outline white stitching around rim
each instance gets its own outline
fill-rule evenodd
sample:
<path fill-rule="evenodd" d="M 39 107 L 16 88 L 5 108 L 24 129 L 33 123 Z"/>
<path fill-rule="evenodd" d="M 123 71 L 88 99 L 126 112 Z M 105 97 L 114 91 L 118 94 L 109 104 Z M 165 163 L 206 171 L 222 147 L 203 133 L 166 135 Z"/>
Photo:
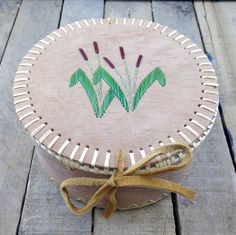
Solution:
<path fill-rule="evenodd" d="M 196 111 L 195 115 L 207 120 L 211 123 L 206 127 L 196 121 L 197 120 L 192 119 L 191 122 L 202 129 L 207 130 L 206 133 L 208 132 L 211 127 L 214 120 L 206 115 Z M 201 69 L 202 79 L 218 79 L 215 75 L 215 69 Z M 153 30 L 157 30 L 159 28 L 160 24 L 150 21 L 144 24 L 144 21 L 141 19 L 138 24 L 139 25 L 148 28 L 152 26 Z M 72 161 L 69 163 L 75 165 L 79 168 L 84 168 L 78 162 L 82 163 L 86 155 L 89 148 L 85 147 L 80 157 L 79 162 Z M 65 36 L 60 35 L 59 30 L 61 30 L 68 34 L 67 28 L 72 30 L 75 28 L 71 25 L 69 23 L 66 27 L 62 27 L 56 31 L 52 32 L 51 35 L 55 35 L 60 38 Z M 48 146 L 43 148 L 59 159 L 63 159 L 61 157 L 46 147 L 52 147 L 57 141 L 60 137 L 58 134 Z M 40 42 L 50 47 L 50 43 L 47 41 L 45 39 L 49 39 L 55 43 L 56 39 L 48 34 L 45 38 L 39 41 Z M 185 38 L 178 44 L 182 45 L 190 41 L 190 39 L 186 38 L 181 34 L 173 39 L 177 41 L 183 38 Z M 104 167 L 108 168 L 110 160 L 111 153 L 107 151 L 104 163 Z M 211 99 L 208 97 L 202 97 L 202 101 L 207 102 L 214 104 L 218 104 L 218 100 Z M 218 91 L 207 89 L 203 91 L 204 94 L 213 95 L 218 95 Z M 79 148 L 79 145 L 75 145 L 73 150 L 69 159 L 73 160 L 75 155 Z M 212 88 L 218 87 L 218 83 L 214 83 L 205 82 L 202 86 L 214 87 Z M 179 133 L 186 142 L 193 144 L 191 140 L 181 131 Z M 201 104 L 200 108 L 203 108 L 215 114 L 216 110 L 212 109 L 206 105 Z M 33 105 L 29 104 L 24 106 L 17 109 L 16 110 L 17 113 L 31 107 Z M 48 130 L 39 140 L 43 141 L 46 138 L 54 131 Z M 18 119 L 23 119 L 35 113 L 33 111 L 30 111 L 22 116 Z M 26 95 L 29 93 L 24 91 L 22 92 L 12 94 L 15 97 Z M 26 56 L 22 59 L 36 61 L 38 57 Z M 14 86 L 14 89 L 21 89 L 27 88 L 27 84 L 23 84 L 18 86 Z M 202 49 L 196 49 L 189 52 L 191 54 L 199 53 L 203 53 Z M 207 59 L 207 55 L 198 55 L 193 58 L 196 59 Z M 29 97 L 18 100 L 15 100 L 16 104 L 26 101 L 29 101 Z M 210 66 L 213 65 L 209 62 L 203 62 L 198 64 L 200 66 Z M 33 46 L 39 48 L 37 49 L 45 50 L 46 48 L 38 43 Z M 28 52 L 35 55 L 39 55 L 42 53 L 36 50 L 32 50 Z M 25 81 L 29 78 L 16 78 L 15 82 Z M 169 28 L 167 26 L 162 26 L 164 27 L 158 30 L 163 33 Z M 173 36 L 177 31 L 175 30 L 170 33 L 165 35 L 169 37 Z M 23 63 L 19 66 L 29 66 L 34 65 L 29 63 Z M 195 46 L 195 44 L 191 44 L 184 49 L 190 49 Z M 92 162 L 94 166 L 98 157 L 93 157 Z M 172 137 L 167 137 L 171 143 L 175 141 Z M 128 19 L 123 19 L 123 24 L 128 24 Z M 87 27 L 89 24 L 88 20 L 83 20 L 83 21 Z M 134 17 L 129 23 L 134 24 L 136 20 Z M 80 28 L 82 27 L 78 21 L 74 23 Z M 18 74 L 22 74 L 22 72 L 31 73 L 25 70 L 26 71 L 18 71 L 17 75 Z M 134 154 L 130 162 L 135 162 Z M 103 19 L 97 19 L 100 20 L 100 24 L 104 24 Z M 42 124 L 37 128 L 41 130 L 39 127 L 46 126 L 46 124 Z M 97 20 L 96 22 L 93 18 L 91 23 L 96 24 Z M 115 23 L 119 23 L 119 19 L 116 19 Z M 191 133 L 194 129 L 190 127 Z M 159 145 L 164 145 L 161 141 Z M 93 172 L 92 168 L 88 170 Z M 189 130 L 187 125 L 185 128 Z M 63 144 L 59 150 L 62 149 Z M 153 148 L 151 145 L 150 150 Z M 65 146 L 65 149 L 68 144 Z"/>

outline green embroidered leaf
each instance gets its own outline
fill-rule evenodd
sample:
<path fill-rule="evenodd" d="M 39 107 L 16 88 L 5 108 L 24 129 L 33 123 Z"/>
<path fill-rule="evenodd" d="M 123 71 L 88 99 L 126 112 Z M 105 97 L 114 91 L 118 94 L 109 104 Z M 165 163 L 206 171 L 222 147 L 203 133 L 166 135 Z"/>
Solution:
<path fill-rule="evenodd" d="M 99 115 L 99 107 L 97 97 L 97 95 L 92 84 L 83 70 L 79 68 L 80 69 L 77 69 L 71 77 L 69 83 L 69 87 L 75 86 L 74 85 L 78 82 L 80 82 L 87 94 L 92 105 L 94 112 L 97 118 Z"/>
<path fill-rule="evenodd" d="M 102 79 L 105 81 L 112 91 L 114 95 L 118 98 L 122 105 L 125 109 L 128 113 L 129 112 L 129 108 L 128 103 L 125 97 L 125 96 L 117 82 L 113 79 L 113 77 L 100 66 L 99 66 L 95 72 L 93 78 L 93 83 L 96 85 Z M 111 94 L 109 94 L 106 101 L 104 97 L 104 99 L 105 103 L 109 105 L 114 97 L 113 98 Z M 107 108 L 105 104 L 104 103 L 104 107 Z"/>
<path fill-rule="evenodd" d="M 115 96 L 112 90 L 113 89 L 109 89 L 109 90 L 103 100 L 103 101 L 100 111 L 100 116 L 101 118 L 104 114 L 107 108 L 110 104 L 112 100 L 113 100 Z"/>
<path fill-rule="evenodd" d="M 134 97 L 132 105 L 132 110 L 134 111 L 135 108 L 142 97 L 148 88 L 152 85 L 156 79 L 163 88 L 166 84 L 166 81 L 165 76 L 161 69 L 157 67 L 148 74 L 141 83 L 138 88 Z"/>

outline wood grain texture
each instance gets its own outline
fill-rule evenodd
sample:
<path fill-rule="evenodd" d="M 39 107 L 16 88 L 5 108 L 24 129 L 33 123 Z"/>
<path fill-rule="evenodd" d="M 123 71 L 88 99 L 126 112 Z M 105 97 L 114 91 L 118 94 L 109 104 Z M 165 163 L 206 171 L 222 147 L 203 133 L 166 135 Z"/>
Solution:
<path fill-rule="evenodd" d="M 90 234 L 91 228 L 91 213 L 86 214 L 78 217 L 69 212 L 59 190 L 58 189 L 44 172 L 42 167 L 38 161 L 37 152 L 34 156 L 30 174 L 29 179 L 27 191 L 22 218 L 19 234 L 33 234 L 37 235 L 41 234 L 60 235 Z M 77 206 L 81 206 L 78 202 Z"/>
<path fill-rule="evenodd" d="M 13 0 L 9 1 L 7 0 L 4 0 L 0 1 L 0 20 L 1 24 L 0 31 L 0 64 L 2 59 L 4 51 L 10 35 L 11 33 L 12 28 L 14 24 L 15 19 L 17 15 L 18 10 L 20 5 L 21 0 Z"/>
<path fill-rule="evenodd" d="M 17 66 L 21 58 L 32 45 L 36 41 L 56 27 L 58 22 L 61 3 L 53 1 L 29 1 L 27 0 L 22 3 L 18 16 L 4 55 L 0 69 L 0 91 L 1 95 L 0 104 L 0 141 L 1 145 L 0 152 L 0 203 L 1 207 L 0 216 L 0 234 L 15 234 L 21 211 L 21 206 L 25 190 L 26 183 L 32 155 L 33 145 L 28 135 L 25 134 L 16 117 L 15 110 L 12 99 L 12 83 Z"/>
<path fill-rule="evenodd" d="M 102 0 L 85 0 L 87 1 L 81 0 L 66 0 L 64 3 L 63 8 L 63 12 L 61 22 L 61 26 L 76 21 L 84 19 L 97 18 L 103 18 L 104 1 Z"/>
<path fill-rule="evenodd" d="M 236 106 L 235 102 L 236 98 L 236 79 L 235 81 L 236 73 L 236 36 L 235 25 L 236 19 L 235 15 L 236 9 L 236 2 L 205 2 L 199 1 L 194 3 L 199 24 L 204 44 L 206 49 L 213 57 L 213 63 L 217 69 L 218 81 L 220 85 L 220 99 L 223 110 L 223 113 L 226 124 L 227 131 L 229 136 L 229 141 L 232 147 L 235 162 L 236 145 L 234 143 L 236 139 L 236 124 L 235 119 L 236 111 Z"/>
<path fill-rule="evenodd" d="M 152 14 L 151 5 L 150 1 L 125 1 L 125 2 L 121 0 L 115 1 L 117 0 L 109 0 L 111 1 L 106 1 L 105 10 L 105 17 L 117 17 L 117 18 L 121 17 L 143 19 L 148 20 L 152 20 Z"/>
<path fill-rule="evenodd" d="M 158 202 L 158 203 L 141 208 L 123 211 L 118 211 L 113 214 L 109 219 L 104 219 L 102 216 L 102 209 L 95 209 L 94 228 L 94 234 L 98 235 L 102 234 L 127 235 L 125 234 L 133 235 L 137 234 L 138 235 L 161 234 L 167 235 L 171 235 L 175 234 L 175 228 L 173 220 L 173 210 L 171 202 L 169 197 L 168 197 Z"/>
<path fill-rule="evenodd" d="M 198 28 L 196 24 L 196 20 L 194 14 L 194 10 L 191 2 L 185 1 L 153 1 L 152 3 L 154 20 L 158 21 L 158 22 L 173 28 L 177 30 L 181 33 L 182 33 L 188 37 L 199 46 L 201 47 L 201 38 L 195 36 L 199 32 Z M 194 27 L 191 31 L 190 28 L 193 26 Z"/>
<path fill-rule="evenodd" d="M 91 233 L 92 221 L 92 214 L 90 213 L 80 217 L 71 214 L 64 201 L 59 190 L 55 187 L 46 175 L 39 163 L 36 154 L 35 154 L 29 179 L 24 208 L 21 221 L 20 230 L 21 234 L 72 234 L 81 234 L 83 235 Z M 71 1 L 69 0 L 64 2 L 61 20 L 61 25 L 63 25 L 82 18 L 103 17 L 103 1 L 88 1 L 87 3 L 84 1 Z M 77 206 L 82 206 L 82 204 L 78 202 Z M 98 13 L 98 9 L 100 9 L 100 14 Z M 80 12 L 84 12 L 81 16 Z"/>
<path fill-rule="evenodd" d="M 220 118 L 218 117 L 212 131 L 202 145 L 195 151 L 193 166 L 189 172 L 187 179 L 184 184 L 197 191 L 197 196 L 193 201 L 189 201 L 178 196 L 180 220 L 182 230 L 182 234 L 200 234 L 233 234 L 235 230 L 235 218 L 233 209 L 235 206 L 235 200 L 236 196 L 235 189 L 235 176 L 229 153 L 225 139 Z M 161 21 L 178 29 L 187 35 L 192 35 L 192 40 L 201 45 L 201 40 L 194 14 L 192 3 L 188 2 L 183 3 L 179 2 L 170 2 L 166 3 L 160 2 L 154 2 L 154 17 Z M 168 17 L 165 13 L 167 10 L 172 17 Z M 182 18 L 178 18 L 181 13 Z M 180 30 L 182 26 L 184 30 Z M 155 8 L 160 10 L 155 10 Z"/>
<path fill-rule="evenodd" d="M 170 198 L 167 198 L 159 202 L 154 205 L 134 210 L 120 211 L 112 215 L 113 216 L 106 221 L 101 215 L 101 209 L 95 209 L 94 222 L 94 234 L 98 234 L 111 233 L 116 235 L 121 234 L 175 234 L 175 226 L 173 214 L 173 209 L 172 204 Z M 148 20 L 152 20 L 151 11 L 151 6 L 149 2 L 141 1 L 128 1 L 124 2 L 120 1 L 107 1 L 105 8 L 105 17 L 129 17 L 142 18 Z"/>
<path fill-rule="evenodd" d="M 187 180 L 183 183 L 187 186 L 193 189 L 198 193 L 193 201 L 189 201 L 181 197 L 178 197 L 180 218 L 183 235 L 193 234 L 194 235 L 206 234 L 211 235 L 219 235 L 224 234 L 231 235 L 235 234 L 236 224 L 235 210 L 236 202 L 236 192 L 235 188 L 236 184 L 236 179 L 233 167 L 224 137 L 220 118 L 218 117 L 214 126 L 211 132 L 203 144 L 196 150 L 193 165 L 189 172 Z"/>

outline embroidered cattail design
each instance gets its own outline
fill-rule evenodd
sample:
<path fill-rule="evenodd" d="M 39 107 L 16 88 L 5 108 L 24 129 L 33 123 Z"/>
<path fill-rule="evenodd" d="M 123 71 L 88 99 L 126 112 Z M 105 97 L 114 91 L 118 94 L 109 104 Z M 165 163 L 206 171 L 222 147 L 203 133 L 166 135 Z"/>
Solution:
<path fill-rule="evenodd" d="M 137 105 L 148 88 L 157 80 L 162 87 L 166 86 L 166 81 L 165 76 L 161 69 L 158 67 L 155 68 L 142 80 L 137 88 L 138 73 L 143 59 L 143 55 L 139 55 L 136 61 L 134 72 L 130 72 L 126 59 L 127 59 L 124 48 L 121 45 L 119 48 L 120 56 L 124 66 L 127 80 L 124 79 L 118 69 L 107 56 L 102 57 L 103 60 L 101 62 L 100 52 L 98 44 L 95 40 L 93 46 L 94 52 L 97 57 L 98 66 L 94 72 L 87 55 L 83 49 L 79 47 L 79 51 L 83 59 L 87 64 L 92 78 L 92 82 L 84 71 L 80 68 L 77 69 L 71 77 L 69 83 L 69 87 L 73 87 L 76 83 L 80 82 L 86 92 L 88 96 L 96 117 L 103 117 L 103 116 L 111 102 L 116 97 L 127 112 L 130 110 L 134 111 Z M 120 80 L 125 89 L 125 95 L 120 86 L 116 81 L 102 66 L 103 64 L 113 70 Z M 102 80 L 108 85 L 109 89 L 105 96 L 102 98 Z M 130 98 L 128 103 L 127 98 Z"/>

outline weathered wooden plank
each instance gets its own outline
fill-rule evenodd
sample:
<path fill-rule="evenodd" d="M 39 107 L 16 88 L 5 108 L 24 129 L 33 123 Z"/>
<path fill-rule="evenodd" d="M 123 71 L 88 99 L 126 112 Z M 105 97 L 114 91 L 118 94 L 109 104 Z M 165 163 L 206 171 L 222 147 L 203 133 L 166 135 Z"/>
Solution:
<path fill-rule="evenodd" d="M 133 18 L 141 19 L 152 20 L 152 18 L 151 3 L 148 1 L 123 1 L 109 0 L 111 1 L 106 1 L 105 10 L 105 17 L 118 17 L 116 18 L 122 17 Z"/>
<path fill-rule="evenodd" d="M 111 233 L 115 235 L 122 234 L 175 234 L 175 224 L 173 214 L 173 209 L 172 204 L 170 198 L 167 198 L 153 205 L 135 210 L 119 211 L 115 213 L 107 220 L 102 217 L 102 211 L 99 209 L 95 209 L 94 222 L 94 234 L 109 234 Z M 148 20 L 152 20 L 151 7 L 150 2 L 146 1 L 107 1 L 105 8 L 105 17 L 131 17 L 140 18 Z"/>
<path fill-rule="evenodd" d="M 17 120 L 12 100 L 12 83 L 17 66 L 21 58 L 30 47 L 45 34 L 48 33 L 55 28 L 58 22 L 61 4 L 61 1 L 35 1 L 25 0 L 22 4 L 13 30 L 4 55 L 0 69 L 0 92 L 1 96 L 0 103 L 0 141 L 1 145 L 0 152 L 0 203 L 1 207 L 0 214 L 0 234 L 15 234 L 21 211 L 21 206 L 25 190 L 26 183 L 32 155 L 33 145 L 28 135 L 24 134 L 23 129 Z"/>
<path fill-rule="evenodd" d="M 12 28 L 19 9 L 20 4 L 20 0 L 14 0 L 10 1 L 6 0 L 2 0 L 0 3 L 0 20 L 1 24 L 0 31 L 0 62 L 1 64 L 3 54 Z"/>
<path fill-rule="evenodd" d="M 180 220 L 182 230 L 182 234 L 233 234 L 235 230 L 235 218 L 233 210 L 235 203 L 236 194 L 235 189 L 235 176 L 229 153 L 225 139 L 220 118 L 218 117 L 214 127 L 210 134 L 205 141 L 194 154 L 194 158 L 193 165 L 185 182 L 184 185 L 191 187 L 197 191 L 197 196 L 193 201 L 189 201 L 183 198 L 178 196 Z M 201 40 L 196 20 L 195 19 L 194 10 L 191 2 L 153 2 L 154 16 L 158 20 L 163 23 L 171 26 L 191 37 L 193 41 L 201 45 Z M 168 15 L 164 12 L 169 12 Z"/>
<path fill-rule="evenodd" d="M 103 0 L 85 0 L 87 1 L 81 0 L 66 0 L 64 3 L 63 9 L 63 13 L 61 21 L 61 25 L 63 26 L 65 24 L 70 23 L 77 20 L 93 18 L 103 18 L 104 2 Z"/>
<path fill-rule="evenodd" d="M 231 235 L 235 234 L 236 224 L 235 210 L 236 202 L 236 192 L 235 188 L 236 184 L 236 179 L 233 167 L 227 147 L 220 120 L 219 115 L 214 127 L 205 141 L 195 153 L 193 165 L 189 172 L 189 176 L 186 180 L 185 185 L 195 189 L 197 193 L 196 197 L 192 202 L 178 196 L 180 220 L 183 234 L 189 234 L 198 235 L 203 234 L 216 235 L 224 234 Z"/>
<path fill-rule="evenodd" d="M 207 51 L 214 57 L 213 62 L 217 70 L 218 79 L 220 86 L 220 99 L 223 110 L 224 119 L 229 137 L 228 141 L 229 141 L 232 148 L 232 154 L 234 157 L 235 167 L 236 165 L 236 158 L 235 160 L 236 147 L 234 144 L 234 140 L 236 140 L 236 123 L 233 117 L 236 115 L 236 107 L 235 103 L 236 97 L 236 79 L 235 81 L 236 73 L 236 36 L 235 25 L 236 17 L 235 19 L 236 6 L 235 2 L 204 2 L 199 1 L 194 3 L 203 41 Z"/>
<path fill-rule="evenodd" d="M 20 233 L 25 234 L 90 234 L 92 226 L 92 214 L 88 213 L 82 216 L 78 217 L 70 213 L 62 197 L 60 192 L 52 183 L 41 168 L 40 164 L 34 155 L 31 172 L 29 177 L 29 181 L 20 228 Z M 92 0 L 88 1 L 75 1 L 69 0 L 64 2 L 60 25 L 64 25 L 73 21 L 88 18 L 99 18 L 103 17 L 103 1 Z M 77 206 L 82 206 L 82 204 L 78 202 Z"/>
<path fill-rule="evenodd" d="M 152 2 L 153 10 L 153 14 L 154 20 L 158 21 L 158 22 L 173 28 L 184 34 L 200 46 L 201 46 L 201 38 L 195 35 L 199 33 L 197 26 L 193 7 L 191 2 L 185 1 L 169 1 L 165 2 L 159 1 L 154 1 Z M 194 28 L 190 30 L 191 26 L 192 27 Z"/>
<path fill-rule="evenodd" d="M 94 226 L 94 234 L 112 234 L 116 235 L 127 234 L 131 235 L 138 234 L 138 235 L 156 234 L 172 235 L 175 234 L 175 228 L 173 216 L 173 210 L 171 202 L 169 197 L 158 202 L 158 203 L 141 208 L 123 211 L 118 211 L 113 214 L 109 219 L 104 219 L 102 216 L 102 209 L 95 209 Z"/>
<path fill-rule="evenodd" d="M 90 234 L 91 228 L 91 214 L 88 214 L 78 217 L 74 215 L 69 212 L 66 206 L 59 190 L 53 183 L 46 174 L 38 161 L 37 151 L 33 159 L 29 180 L 24 208 L 22 216 L 22 220 L 19 232 L 21 234 L 47 234 L 54 235 L 52 234 L 63 235 L 86 234 Z"/>

